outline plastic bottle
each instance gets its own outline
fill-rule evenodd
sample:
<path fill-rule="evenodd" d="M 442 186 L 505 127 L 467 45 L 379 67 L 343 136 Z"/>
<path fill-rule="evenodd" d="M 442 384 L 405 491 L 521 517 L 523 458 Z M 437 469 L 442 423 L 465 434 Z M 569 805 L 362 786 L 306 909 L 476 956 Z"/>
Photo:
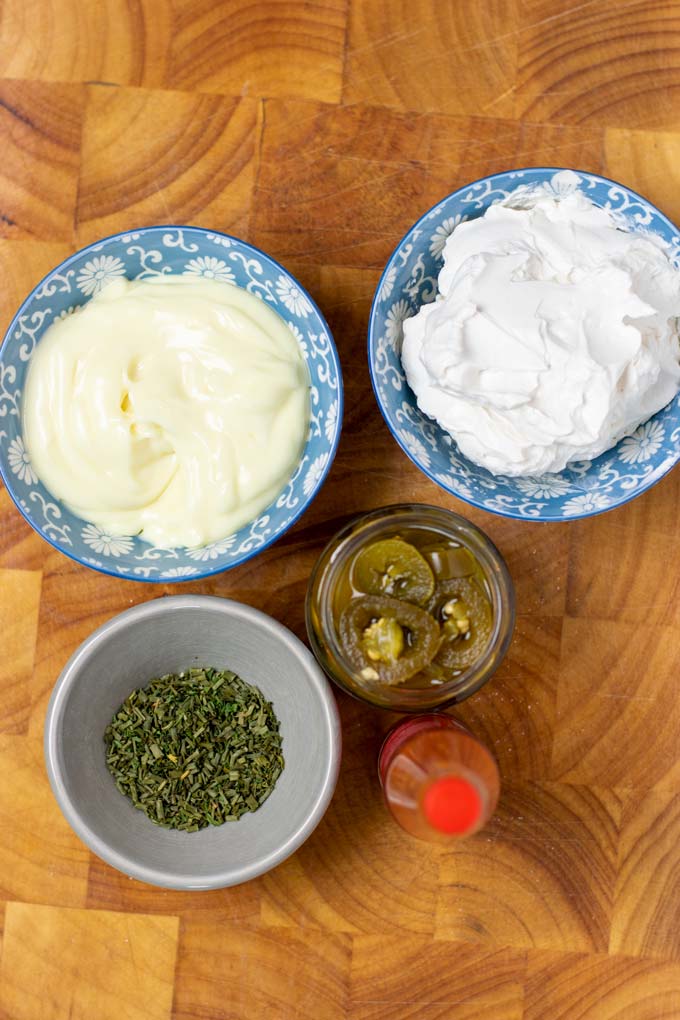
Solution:
<path fill-rule="evenodd" d="M 447 842 L 465 837 L 479 831 L 493 815 L 499 797 L 500 783 L 498 767 L 491 753 L 460 723 L 445 713 L 431 713 L 404 719 L 388 732 L 379 754 L 379 774 L 386 805 L 397 822 L 414 837 L 435 842 Z"/>

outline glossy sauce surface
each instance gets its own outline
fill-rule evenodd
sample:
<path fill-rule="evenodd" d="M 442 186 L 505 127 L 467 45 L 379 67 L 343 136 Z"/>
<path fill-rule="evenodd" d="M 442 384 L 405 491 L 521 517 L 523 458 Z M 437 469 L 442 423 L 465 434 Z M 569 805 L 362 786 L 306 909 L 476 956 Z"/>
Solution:
<path fill-rule="evenodd" d="M 142 280 L 115 280 L 77 311 L 55 322 L 41 339 L 31 361 L 24 398 L 24 433 L 33 466 L 48 489 L 81 517 L 116 535 L 138 535 L 158 547 L 199 546 L 222 539 L 256 517 L 281 490 L 300 456 L 309 420 L 309 378 L 297 341 L 283 319 L 266 304 L 243 289 L 214 279 L 171 276 Z"/>

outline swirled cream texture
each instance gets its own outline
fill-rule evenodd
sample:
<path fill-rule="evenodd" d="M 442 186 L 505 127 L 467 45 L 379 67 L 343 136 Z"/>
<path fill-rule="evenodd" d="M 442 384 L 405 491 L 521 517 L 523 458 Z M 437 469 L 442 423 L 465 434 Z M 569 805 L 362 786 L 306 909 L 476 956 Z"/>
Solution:
<path fill-rule="evenodd" d="M 240 288 L 209 279 L 174 276 L 140 281 L 115 280 L 78 311 L 52 324 L 40 341 L 30 362 L 23 402 L 24 436 L 30 458 L 43 484 L 78 515 L 113 534 L 138 535 L 157 547 L 198 546 L 222 539 L 256 517 L 281 490 L 299 459 L 309 424 L 309 377 L 296 340 L 284 321 L 262 301 Z"/>
<path fill-rule="evenodd" d="M 594 459 L 668 403 L 680 386 L 680 276 L 660 239 L 623 229 L 613 215 L 575 190 L 561 198 L 543 192 L 527 193 L 525 189 L 490 207 L 481 218 L 460 223 L 446 241 L 437 299 L 405 322 L 401 361 L 420 408 L 450 433 L 465 456 L 499 475 L 535 475 L 562 470 L 570 461 Z"/>

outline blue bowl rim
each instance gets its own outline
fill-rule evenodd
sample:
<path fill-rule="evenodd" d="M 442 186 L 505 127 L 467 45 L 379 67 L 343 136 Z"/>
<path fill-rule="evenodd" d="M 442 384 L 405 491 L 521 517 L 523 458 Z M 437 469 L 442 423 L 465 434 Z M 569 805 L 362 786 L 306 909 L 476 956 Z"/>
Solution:
<path fill-rule="evenodd" d="M 577 520 L 600 515 L 623 506 L 637 498 L 660 482 L 677 464 L 680 459 L 680 449 L 668 466 L 664 464 L 656 477 L 651 477 L 642 491 L 633 493 L 608 506 L 574 515 L 564 520 L 537 517 L 527 518 L 512 510 L 503 511 L 489 508 L 473 498 L 459 494 L 442 485 L 431 472 L 420 464 L 401 440 L 385 413 L 376 383 L 371 356 L 371 347 L 374 334 L 375 311 L 381 287 L 396 254 L 411 233 L 421 225 L 433 211 L 443 203 L 476 185 L 515 173 L 535 172 L 549 174 L 567 171 L 601 181 L 623 189 L 629 194 L 647 205 L 675 232 L 680 234 L 680 229 L 649 199 L 620 182 L 599 174 L 569 167 L 518 167 L 485 176 L 469 182 L 444 196 L 428 208 L 408 229 L 394 247 L 387 261 L 376 286 L 369 314 L 367 338 L 367 357 L 373 393 L 384 420 L 393 438 L 412 463 L 432 482 L 439 488 L 467 504 L 499 517 L 520 520 L 530 523 L 567 524 Z"/>
<path fill-rule="evenodd" d="M 20 316 L 41 287 L 55 271 L 65 269 L 84 254 L 106 243 L 134 233 L 141 234 L 149 231 L 166 230 L 178 230 L 198 233 L 203 236 L 208 233 L 222 237 L 243 246 L 267 261 L 286 276 L 291 279 L 310 303 L 324 328 L 337 365 L 338 381 L 338 429 L 327 461 L 315 487 L 309 495 L 302 500 L 299 508 L 293 515 L 283 532 L 277 533 L 235 562 L 226 565 L 220 564 L 185 578 L 169 578 L 146 576 L 134 577 L 103 567 L 97 567 L 63 548 L 36 526 L 17 501 L 12 488 L 11 481 L 0 459 L 0 477 L 14 505 L 33 530 L 45 541 L 59 552 L 80 565 L 120 580 L 157 584 L 188 583 L 210 577 L 243 564 L 269 547 L 293 527 L 315 499 L 321 489 L 332 466 L 338 447 L 341 434 L 344 409 L 344 391 L 341 362 L 332 333 L 320 308 L 304 286 L 278 261 L 258 247 L 235 236 L 213 228 L 176 224 L 156 224 L 143 227 L 131 228 L 110 234 L 79 249 L 48 271 L 34 287 L 22 302 L 8 326 L 0 345 L 0 362 Z"/>

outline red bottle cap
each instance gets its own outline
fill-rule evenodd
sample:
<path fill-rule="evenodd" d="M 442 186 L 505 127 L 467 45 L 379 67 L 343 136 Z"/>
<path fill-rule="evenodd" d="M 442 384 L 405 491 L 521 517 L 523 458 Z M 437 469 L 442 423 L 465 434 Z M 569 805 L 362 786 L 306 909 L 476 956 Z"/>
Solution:
<path fill-rule="evenodd" d="M 479 822 L 483 809 L 482 799 L 475 785 L 461 776 L 448 775 L 437 779 L 427 788 L 423 800 L 423 812 L 429 824 L 442 833 L 449 835 L 466 833 Z"/>

